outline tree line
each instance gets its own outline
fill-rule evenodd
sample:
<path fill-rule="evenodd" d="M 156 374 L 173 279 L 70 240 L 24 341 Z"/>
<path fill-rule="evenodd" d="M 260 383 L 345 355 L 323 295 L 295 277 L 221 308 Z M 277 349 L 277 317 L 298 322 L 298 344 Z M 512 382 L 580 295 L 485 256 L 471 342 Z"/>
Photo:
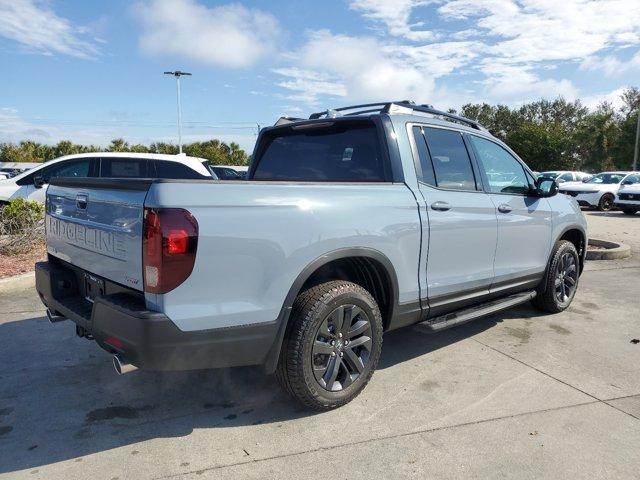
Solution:
<path fill-rule="evenodd" d="M 617 109 L 605 102 L 590 111 L 580 100 L 568 101 L 561 97 L 554 100 L 541 100 L 514 107 L 504 105 L 476 104 L 465 104 L 458 113 L 480 122 L 495 136 L 502 140 L 524 159 L 533 170 L 581 170 L 592 172 L 615 169 L 628 170 L 632 167 L 637 117 L 640 113 L 640 90 L 636 86 L 625 89 L 621 96 L 621 107 Z M 102 147 L 91 145 L 79 145 L 65 140 L 53 146 L 26 140 L 18 143 L 0 143 L 0 162 L 39 162 L 65 155 L 88 152 L 105 151 Z M 213 164 L 246 165 L 251 157 L 235 143 L 226 143 L 213 139 L 208 141 L 194 142 L 183 146 L 183 151 L 188 155 L 207 159 Z M 110 151 L 125 151 L 170 154 L 178 154 L 178 148 L 175 144 L 159 142 L 148 145 L 130 144 L 122 139 L 115 139 L 105 150 Z"/>
<path fill-rule="evenodd" d="M 41 162 L 66 155 L 107 151 L 112 152 L 129 152 L 167 154 L 178 154 L 178 146 L 172 143 L 158 142 L 149 145 L 137 144 L 130 144 L 122 139 L 113 139 L 107 148 L 94 145 L 80 145 L 67 140 L 61 141 L 54 145 L 48 145 L 28 140 L 22 141 L 17 144 L 11 143 L 0 143 L 0 162 Z M 235 141 L 228 144 L 215 139 L 196 142 L 183 145 L 183 152 L 187 155 L 207 159 L 212 165 L 247 165 L 250 157 Z"/>
<path fill-rule="evenodd" d="M 624 90 L 621 96 L 621 107 L 617 109 L 605 101 L 591 111 L 578 100 L 570 102 L 562 98 L 554 100 L 541 100 L 513 108 L 504 105 L 468 104 L 461 108 L 460 115 L 477 120 L 494 135 L 504 141 L 535 171 L 556 170 L 581 170 L 592 172 L 611 170 L 630 170 L 633 163 L 637 118 L 640 113 L 640 89 L 633 87 Z"/>

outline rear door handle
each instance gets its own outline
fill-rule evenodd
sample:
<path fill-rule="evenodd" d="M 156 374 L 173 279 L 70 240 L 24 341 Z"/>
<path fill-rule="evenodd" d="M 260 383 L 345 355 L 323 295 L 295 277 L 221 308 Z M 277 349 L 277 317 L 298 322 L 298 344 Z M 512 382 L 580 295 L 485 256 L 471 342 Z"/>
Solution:
<path fill-rule="evenodd" d="M 509 213 L 512 211 L 512 207 L 506 204 L 502 204 L 498 206 L 498 210 L 502 213 Z"/>
<path fill-rule="evenodd" d="M 431 209 L 438 211 L 447 211 L 451 209 L 451 205 L 449 203 L 442 201 L 436 201 L 430 205 Z"/>

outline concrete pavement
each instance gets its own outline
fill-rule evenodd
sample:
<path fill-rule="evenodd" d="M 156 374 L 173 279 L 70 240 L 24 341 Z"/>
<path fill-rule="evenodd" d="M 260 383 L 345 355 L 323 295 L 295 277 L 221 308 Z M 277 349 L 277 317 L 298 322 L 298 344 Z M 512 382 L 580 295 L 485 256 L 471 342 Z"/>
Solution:
<path fill-rule="evenodd" d="M 640 265 L 632 260 L 588 265 L 572 308 L 559 315 L 543 316 L 527 305 L 432 336 L 418 326 L 385 335 L 381 364 L 368 387 L 353 403 L 335 411 L 318 414 L 301 409 L 282 393 L 272 379 L 253 369 L 166 373 L 137 372 L 120 378 L 113 373 L 109 356 L 91 342 L 76 338 L 71 323 L 49 324 L 33 291 L 0 296 L 0 435 L 0 478 L 93 479 L 220 478 L 508 478 L 640 478 L 640 345 L 631 341 L 640 338 Z"/>

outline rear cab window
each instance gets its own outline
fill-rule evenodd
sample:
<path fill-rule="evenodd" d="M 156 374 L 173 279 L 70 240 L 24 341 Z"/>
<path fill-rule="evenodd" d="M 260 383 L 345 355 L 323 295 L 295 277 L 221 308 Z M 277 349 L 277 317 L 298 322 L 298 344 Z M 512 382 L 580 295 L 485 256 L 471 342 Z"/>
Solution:
<path fill-rule="evenodd" d="M 257 151 L 256 165 L 252 179 L 259 181 L 298 181 L 321 182 L 390 182 L 391 177 L 380 141 L 376 125 L 371 121 L 352 121 L 320 122 L 313 124 L 293 125 L 265 132 Z"/>

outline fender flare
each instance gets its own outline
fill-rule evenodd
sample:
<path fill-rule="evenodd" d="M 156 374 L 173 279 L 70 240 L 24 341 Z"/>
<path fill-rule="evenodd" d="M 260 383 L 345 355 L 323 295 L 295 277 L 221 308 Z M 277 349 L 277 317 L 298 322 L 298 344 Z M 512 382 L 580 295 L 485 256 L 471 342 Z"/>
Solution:
<path fill-rule="evenodd" d="M 281 348 L 293 305 L 301 289 L 310 277 L 321 267 L 335 260 L 352 257 L 365 257 L 379 262 L 386 271 L 390 280 L 391 292 L 390 317 L 392 318 L 398 304 L 398 284 L 396 271 L 388 257 L 376 249 L 365 247 L 348 247 L 327 252 L 309 263 L 299 274 L 290 288 L 285 299 L 279 315 L 276 321 L 278 325 L 276 336 L 267 356 L 264 365 L 265 373 L 270 374 L 276 370 Z"/>

